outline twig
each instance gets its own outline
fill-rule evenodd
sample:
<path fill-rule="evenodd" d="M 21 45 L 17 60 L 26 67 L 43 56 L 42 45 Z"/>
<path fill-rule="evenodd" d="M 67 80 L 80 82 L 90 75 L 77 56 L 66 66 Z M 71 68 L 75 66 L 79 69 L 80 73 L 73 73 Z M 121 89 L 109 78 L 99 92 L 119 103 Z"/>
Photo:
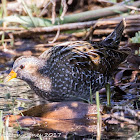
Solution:
<path fill-rule="evenodd" d="M 19 31 L 24 30 L 24 28 L 16 27 L 0 27 L 0 31 L 10 31 L 8 30 Z"/>
<path fill-rule="evenodd" d="M 90 35 L 92 39 L 92 37 L 94 32 L 97 26 L 97 21 L 90 29 L 86 36 L 82 39 L 84 40 L 88 40 L 90 37 Z"/>
<path fill-rule="evenodd" d="M 53 41 L 49 41 L 49 43 L 54 43 L 57 39 L 60 34 L 60 28 L 58 28 L 58 30 L 55 37 L 54 37 Z"/>
<path fill-rule="evenodd" d="M 111 4 L 115 4 L 117 3 L 105 0 L 98 0 L 99 2 L 103 2 Z"/>
<path fill-rule="evenodd" d="M 103 18 L 109 16 L 117 15 L 119 13 L 115 11 L 126 12 L 128 11 L 128 8 L 124 6 L 126 5 L 115 5 L 110 7 L 109 7 L 95 10 L 83 12 L 70 15 L 66 16 L 64 16 L 63 24 L 64 23 L 79 22 L 84 21 L 91 20 L 95 19 L 94 20 L 101 18 Z M 140 1 L 135 1 L 137 2 L 134 2 L 130 5 L 136 7 L 140 7 Z M 60 19 L 58 18 L 55 19 L 56 22 L 57 24 Z"/>
<path fill-rule="evenodd" d="M 87 22 L 83 22 L 67 24 L 53 26 L 49 27 L 35 28 L 31 28 L 30 30 L 26 30 L 14 32 L 13 33 L 14 38 L 18 38 L 27 37 L 25 38 L 31 37 L 31 33 L 33 38 L 34 35 L 48 34 L 52 33 L 56 33 L 58 30 L 59 28 L 62 31 L 75 30 L 87 28 L 93 25 L 94 27 L 94 25 L 97 21 L 89 21 Z M 126 22 L 127 24 L 126 30 L 124 30 L 128 33 L 136 32 L 136 31 L 140 30 L 140 27 L 135 27 L 135 24 L 140 24 L 139 22 L 140 20 L 140 15 L 135 15 L 131 16 L 127 16 L 126 18 Z M 113 18 L 109 19 L 101 20 L 98 21 L 98 27 L 105 25 L 107 26 L 114 24 L 114 26 L 120 22 L 121 19 L 122 21 L 122 17 L 116 17 L 118 18 Z M 101 35 L 110 33 L 114 30 L 113 29 L 107 30 L 103 30 L 102 28 L 97 30 L 93 33 L 96 34 Z M 8 38 L 8 32 L 5 31 L 5 37 Z M 133 24 L 134 22 L 134 26 L 132 26 L 132 22 Z M 127 27 L 129 27 L 129 25 L 131 25 L 130 28 L 128 28 Z M 0 33 L 0 37 L 2 34 L 3 33 Z"/>
<path fill-rule="evenodd" d="M 52 19 L 52 24 L 56 23 L 55 22 L 56 12 L 55 11 L 56 5 L 56 1 L 54 0 L 50 0 L 52 4 L 52 17 L 51 21 Z"/>
<path fill-rule="evenodd" d="M 140 122 L 139 124 L 140 120 L 140 114 L 139 116 L 138 111 L 133 110 L 128 107 L 122 106 L 115 106 L 111 111 L 112 114 L 111 117 L 116 119 L 117 120 L 127 122 L 130 124 L 134 124 L 138 126 L 140 126 Z M 133 115 L 130 117 L 134 117 L 135 120 L 124 117 L 127 115 L 124 115 L 129 113 L 130 115 L 128 116 Z"/>
<path fill-rule="evenodd" d="M 140 11 L 140 8 L 139 8 L 132 6 L 128 6 L 126 5 L 124 6 L 128 8 L 136 11 Z"/>
<path fill-rule="evenodd" d="M 68 5 L 71 5 L 73 1 L 74 0 L 68 0 Z"/>
<path fill-rule="evenodd" d="M 16 51 L 8 49 L 7 48 L 7 43 L 4 43 L 3 46 L 4 47 L 3 52 L 13 55 L 16 55 Z"/>
<path fill-rule="evenodd" d="M 111 117 L 116 119 L 122 121 L 128 122 L 130 124 L 134 124 L 138 126 L 140 126 L 140 123 L 139 123 L 136 121 L 126 118 L 125 117 L 114 114 L 112 115 L 111 116 Z"/>
<path fill-rule="evenodd" d="M 111 110 L 112 114 L 114 110 L 118 110 L 127 112 L 131 114 L 132 116 L 137 117 L 140 121 L 140 116 L 136 111 L 124 106 L 116 106 Z"/>
<path fill-rule="evenodd" d="M 46 8 L 50 5 L 51 1 L 49 1 L 44 7 L 43 9 L 39 15 L 40 18 L 43 14 Z"/>
<path fill-rule="evenodd" d="M 60 17 L 61 20 L 65 19 L 64 18 L 65 13 L 66 13 L 68 8 L 66 2 L 66 0 L 61 0 L 61 4 L 63 8 L 63 11 Z"/>
<path fill-rule="evenodd" d="M 131 77 L 130 82 L 131 82 L 135 81 L 136 77 L 139 72 L 140 71 L 135 71 L 137 70 L 133 71 Z"/>
<path fill-rule="evenodd" d="M 45 9 L 50 5 L 51 1 L 49 1 L 44 7 L 42 11 L 40 12 L 39 17 L 41 17 L 44 13 Z"/>

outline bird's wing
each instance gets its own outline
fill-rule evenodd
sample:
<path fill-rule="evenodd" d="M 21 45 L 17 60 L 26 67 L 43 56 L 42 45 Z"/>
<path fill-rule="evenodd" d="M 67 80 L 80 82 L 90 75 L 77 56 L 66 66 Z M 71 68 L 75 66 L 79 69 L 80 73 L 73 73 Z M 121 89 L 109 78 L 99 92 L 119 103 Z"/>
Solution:
<path fill-rule="evenodd" d="M 85 62 L 87 61 L 91 62 L 95 65 L 97 66 L 99 64 L 101 57 L 100 59 L 100 54 L 103 52 L 100 52 L 98 48 L 93 46 L 91 43 L 85 41 L 81 41 L 74 43 L 69 46 L 72 46 L 73 57 L 71 57 L 76 59 L 78 63 L 82 62 L 82 64 L 85 60 Z"/>
<path fill-rule="evenodd" d="M 111 73 L 120 63 L 124 61 L 128 54 L 123 51 L 118 50 L 104 47 L 105 46 L 100 45 L 100 43 L 94 43 L 92 44 L 88 42 L 84 41 L 80 41 L 72 45 L 71 43 L 72 48 L 72 52 L 74 52 L 72 57 L 70 58 L 71 62 L 73 62 L 77 67 L 77 63 L 80 67 L 84 68 L 84 66 L 90 68 L 90 70 L 95 70 L 99 72 L 107 74 L 107 73 Z"/>
<path fill-rule="evenodd" d="M 39 56 L 40 59 L 44 59 L 48 60 L 50 57 L 51 56 L 54 61 L 54 58 L 59 57 L 59 58 L 63 58 L 64 55 L 66 57 L 63 59 L 68 59 L 73 60 L 77 63 L 82 63 L 90 60 L 91 61 L 96 65 L 98 64 L 100 60 L 100 56 L 98 54 L 98 49 L 93 47 L 93 45 L 92 44 L 85 41 L 72 41 L 68 42 L 62 43 L 51 48 L 47 50 Z"/>

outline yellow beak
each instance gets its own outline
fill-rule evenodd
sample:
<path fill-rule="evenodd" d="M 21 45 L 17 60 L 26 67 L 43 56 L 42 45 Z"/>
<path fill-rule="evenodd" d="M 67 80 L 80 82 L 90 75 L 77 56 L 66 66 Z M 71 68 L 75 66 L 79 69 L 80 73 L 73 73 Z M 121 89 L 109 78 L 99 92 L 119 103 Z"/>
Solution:
<path fill-rule="evenodd" d="M 17 73 L 12 70 L 11 71 L 7 77 L 5 78 L 5 82 L 7 82 L 11 80 L 12 79 L 17 77 Z"/>

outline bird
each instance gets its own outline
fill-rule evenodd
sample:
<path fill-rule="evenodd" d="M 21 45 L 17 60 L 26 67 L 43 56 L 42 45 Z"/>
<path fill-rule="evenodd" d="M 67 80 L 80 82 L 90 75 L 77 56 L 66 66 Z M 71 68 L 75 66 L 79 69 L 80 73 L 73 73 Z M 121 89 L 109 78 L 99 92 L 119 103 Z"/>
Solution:
<path fill-rule="evenodd" d="M 11 71 L 7 77 L 6 76 L 6 81 L 9 81 L 14 78 L 17 78 L 27 82 L 31 89 L 40 97 L 48 101 L 52 101 L 56 102 L 65 101 L 85 100 L 89 100 L 91 93 L 93 94 L 100 89 L 107 83 L 110 78 L 113 71 L 117 68 L 119 64 L 125 60 L 128 55 L 129 54 L 124 51 L 119 50 L 119 46 L 121 39 L 125 26 L 125 22 L 123 19 L 116 27 L 112 33 L 108 35 L 105 39 L 99 42 L 85 41 L 71 41 L 62 43 L 52 47 L 44 52 L 38 57 L 30 56 L 22 56 L 16 59 L 14 63 Z"/>

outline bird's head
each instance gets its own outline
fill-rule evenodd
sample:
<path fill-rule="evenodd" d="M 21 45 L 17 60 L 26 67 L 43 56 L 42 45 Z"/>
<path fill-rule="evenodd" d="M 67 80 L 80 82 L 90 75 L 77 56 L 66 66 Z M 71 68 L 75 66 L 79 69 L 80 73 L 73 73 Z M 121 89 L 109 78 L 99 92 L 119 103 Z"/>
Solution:
<path fill-rule="evenodd" d="M 26 81 L 30 81 L 33 76 L 37 74 L 38 70 L 43 64 L 43 62 L 39 59 L 35 57 L 31 56 L 27 57 L 25 56 L 21 56 L 23 57 L 20 57 L 17 59 L 16 60 L 14 63 L 13 68 L 9 74 L 6 78 L 5 81 L 9 81 L 14 78 L 22 79 L 22 80 Z"/>

